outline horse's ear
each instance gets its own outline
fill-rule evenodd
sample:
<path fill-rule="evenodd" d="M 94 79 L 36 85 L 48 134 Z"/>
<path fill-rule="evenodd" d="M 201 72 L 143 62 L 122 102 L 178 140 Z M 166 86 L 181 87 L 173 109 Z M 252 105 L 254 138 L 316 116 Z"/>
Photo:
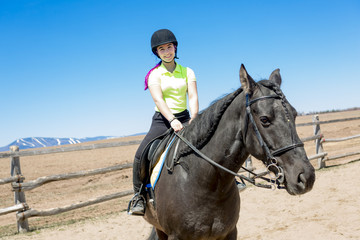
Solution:
<path fill-rule="evenodd" d="M 240 73 L 239 71 L 241 85 L 243 89 L 246 93 L 251 93 L 253 91 L 256 84 L 254 80 L 252 78 L 247 72 L 244 65 L 242 64 L 241 63 Z"/>
<path fill-rule="evenodd" d="M 280 69 L 275 69 L 277 70 L 274 70 L 271 74 L 269 78 L 269 81 L 276 83 L 279 87 L 280 86 L 282 81 L 280 73 Z"/>

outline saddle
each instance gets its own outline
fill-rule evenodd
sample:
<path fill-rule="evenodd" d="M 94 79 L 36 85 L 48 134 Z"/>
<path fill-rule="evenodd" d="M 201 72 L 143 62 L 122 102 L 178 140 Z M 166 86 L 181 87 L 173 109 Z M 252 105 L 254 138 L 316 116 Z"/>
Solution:
<path fill-rule="evenodd" d="M 171 128 L 168 130 L 163 134 L 150 141 L 146 146 L 141 156 L 140 161 L 140 180 L 144 183 L 148 180 L 150 175 L 151 175 L 152 170 L 158 161 L 159 161 L 160 157 L 165 150 L 168 145 L 174 134 L 173 129 Z"/>

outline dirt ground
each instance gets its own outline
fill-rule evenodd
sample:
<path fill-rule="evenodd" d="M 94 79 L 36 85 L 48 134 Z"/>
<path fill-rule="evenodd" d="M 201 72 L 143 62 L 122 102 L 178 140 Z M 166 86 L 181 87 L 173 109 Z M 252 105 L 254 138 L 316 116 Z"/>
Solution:
<path fill-rule="evenodd" d="M 360 239 L 360 189 L 357 185 L 360 181 L 360 154 L 355 156 L 327 162 L 325 169 L 316 171 L 316 181 L 312 191 L 302 196 L 291 196 L 284 191 L 278 190 L 273 191 L 250 186 L 241 193 L 241 208 L 240 219 L 238 223 L 238 239 L 287 239 L 291 240 L 304 239 L 320 240 L 331 239 Z M 0 238 L 9 240 L 32 239 L 47 239 L 51 240 L 70 239 L 108 239 L 139 240 L 146 239 L 152 227 L 140 217 L 128 216 L 125 211 L 130 196 L 118 199 L 49 217 L 36 217 L 28 219 L 31 232 L 24 234 L 17 234 L 15 213 L 0 216 Z M 122 171 L 64 181 L 53 182 L 25 193 L 27 202 L 30 208 L 38 210 L 43 210 L 72 204 L 108 194 L 131 189 L 132 169 Z M 118 164 L 131 163 L 138 145 L 121 147 L 26 157 L 21 157 L 21 168 L 26 181 L 34 180 L 40 177 L 106 167 Z M 346 137 L 360 134 L 360 120 L 321 125 L 321 130 L 326 139 Z M 324 150 L 331 156 L 360 150 L 360 138 L 336 143 L 324 142 Z M 0 185 L 0 208 L 13 206 L 13 195 L 10 184 Z M 321 121 L 354 117 L 360 117 L 360 110 L 318 115 Z M 0 178 L 10 177 L 10 159 L 0 159 Z M 313 126 L 297 128 L 300 138 L 313 136 Z M 304 143 L 308 156 L 315 155 L 315 145 L 313 141 Z M 296 123 L 312 122 L 312 116 L 299 116 Z M 143 138 L 143 135 L 125 138 L 106 140 L 107 141 L 126 141 Z M 257 169 L 264 168 L 255 158 L 253 163 Z M 317 160 L 312 160 L 313 165 L 317 168 Z"/>

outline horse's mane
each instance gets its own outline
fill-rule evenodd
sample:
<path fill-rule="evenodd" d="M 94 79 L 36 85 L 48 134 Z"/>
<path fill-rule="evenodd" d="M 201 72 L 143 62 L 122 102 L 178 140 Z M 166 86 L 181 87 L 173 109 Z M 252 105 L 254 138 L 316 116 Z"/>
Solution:
<path fill-rule="evenodd" d="M 196 148 L 201 149 L 210 139 L 214 133 L 217 128 L 220 121 L 225 111 L 235 98 L 241 93 L 243 89 L 239 88 L 237 90 L 214 102 L 207 108 L 200 113 L 198 115 L 189 126 L 185 128 L 183 135 L 186 139 L 192 143 Z M 179 148 L 177 159 L 183 156 L 189 154 L 192 150 L 186 145 L 184 145 Z"/>

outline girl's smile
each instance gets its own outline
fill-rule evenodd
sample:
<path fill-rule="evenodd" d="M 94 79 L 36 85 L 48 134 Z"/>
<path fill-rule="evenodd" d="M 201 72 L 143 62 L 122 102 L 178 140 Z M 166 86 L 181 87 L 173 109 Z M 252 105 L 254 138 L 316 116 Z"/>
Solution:
<path fill-rule="evenodd" d="M 162 45 L 161 45 L 157 47 L 157 52 L 159 56 L 163 61 L 168 62 L 172 62 L 174 59 L 175 55 L 175 51 L 176 49 L 173 43 L 167 43 Z"/>

